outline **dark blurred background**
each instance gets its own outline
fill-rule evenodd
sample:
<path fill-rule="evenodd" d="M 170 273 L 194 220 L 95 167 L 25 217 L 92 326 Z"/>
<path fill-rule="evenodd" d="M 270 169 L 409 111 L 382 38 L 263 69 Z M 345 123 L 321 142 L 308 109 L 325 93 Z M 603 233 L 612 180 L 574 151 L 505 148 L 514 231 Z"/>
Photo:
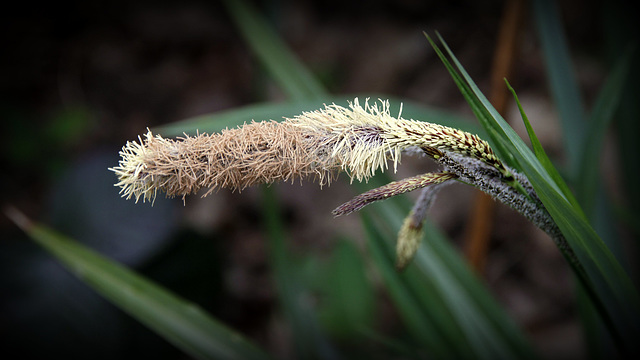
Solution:
<path fill-rule="evenodd" d="M 277 351 L 282 346 L 274 333 L 273 313 L 277 311 L 265 253 L 258 192 L 252 188 L 237 195 L 223 190 L 203 200 L 194 195 L 185 201 L 158 199 L 153 207 L 121 199 L 113 185 L 116 177 L 106 168 L 117 164 L 119 148 L 151 127 L 257 102 L 284 100 L 284 95 L 270 82 L 220 3 L 213 1 L 115 1 L 25 3 L 15 2 L 0 14 L 2 53 L 0 60 L 1 167 L 0 200 L 117 260 L 133 268 L 196 303 L 268 350 Z M 262 1 L 255 4 L 273 21 L 288 44 L 333 93 L 380 92 L 411 100 L 473 118 L 462 97 L 421 33 L 439 31 L 483 91 L 487 89 L 505 1 L 380 1 L 352 2 L 330 1 Z M 23 355 L 110 358 L 144 357 L 181 358 L 181 353 L 106 302 L 70 275 L 3 216 L 0 220 L 0 335 L 2 358 L 13 348 Z M 570 275 L 558 251 L 547 237 L 510 210 L 498 206 L 485 278 L 487 285 L 543 352 L 579 357 L 583 344 L 575 312 Z M 329 211 L 355 194 L 344 182 L 321 191 L 316 184 L 304 183 L 277 187 L 294 248 L 300 252 L 322 254 L 332 246 L 335 227 L 356 237 L 361 233 L 357 218 L 334 219 Z M 550 155 L 561 160 L 560 130 L 546 83 L 544 64 L 531 18 L 526 15 L 511 80 Z M 593 1 L 560 1 L 561 10 L 577 74 L 585 97 L 591 101 L 602 83 L 608 69 L 602 40 L 601 3 Z M 458 185 L 445 190 L 430 216 L 460 247 L 462 243 L 474 190 Z M 414 174 L 429 166 L 408 160 L 401 174 Z M 511 106 L 507 116 L 521 132 L 516 110 Z M 392 326 L 398 321 L 391 312 L 383 316 Z"/>

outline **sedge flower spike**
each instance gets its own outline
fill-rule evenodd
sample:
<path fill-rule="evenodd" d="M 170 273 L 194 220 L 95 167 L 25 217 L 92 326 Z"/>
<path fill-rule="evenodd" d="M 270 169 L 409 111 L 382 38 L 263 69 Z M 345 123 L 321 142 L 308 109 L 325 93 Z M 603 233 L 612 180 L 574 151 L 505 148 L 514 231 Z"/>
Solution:
<path fill-rule="evenodd" d="M 403 154 L 419 154 L 428 156 L 443 166 L 443 172 L 424 174 L 394 182 L 360 195 L 334 210 L 335 215 L 348 214 L 374 202 L 421 188 L 428 189 L 416 204 L 399 233 L 397 250 L 398 254 L 398 268 L 403 268 L 410 262 L 422 237 L 422 223 L 438 188 L 455 180 L 475 186 L 517 210 L 542 229 L 567 250 L 564 239 L 525 177 L 504 165 L 497 157 L 487 142 L 472 134 L 442 125 L 390 116 L 388 100 L 369 105 L 368 99 L 362 107 L 357 98 L 346 108 L 334 104 L 281 121 L 254 122 L 215 134 L 201 134 L 173 139 L 167 139 L 149 132 L 137 142 L 129 142 L 122 148 L 119 165 L 109 169 L 117 175 L 122 197 L 153 202 L 159 191 L 169 197 L 185 196 L 204 190 L 203 197 L 220 188 L 227 188 L 238 191 L 256 184 L 311 178 L 323 185 L 328 184 L 341 172 L 345 172 L 352 180 L 366 181 L 378 171 L 388 170 L 390 161 L 395 172 Z"/>

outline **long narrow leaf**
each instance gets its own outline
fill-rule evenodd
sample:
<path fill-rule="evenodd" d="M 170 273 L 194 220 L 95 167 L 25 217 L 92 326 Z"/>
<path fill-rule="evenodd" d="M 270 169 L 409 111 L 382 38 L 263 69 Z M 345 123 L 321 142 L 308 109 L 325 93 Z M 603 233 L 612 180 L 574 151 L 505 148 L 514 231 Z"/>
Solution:
<path fill-rule="evenodd" d="M 477 99 L 471 87 L 467 84 L 462 76 L 447 59 L 445 55 L 442 51 L 435 43 L 431 37 L 425 32 L 424 34 L 434 50 L 443 63 L 461 92 L 463 96 L 470 106 L 474 114 L 485 129 L 491 128 L 493 132 L 488 132 L 489 142 L 502 160 L 508 165 L 516 169 L 520 169 L 518 165 L 511 154 L 503 149 L 500 143 L 494 138 L 493 133 L 495 132 L 502 136 L 506 136 L 505 129 L 495 125 L 491 120 L 492 114 L 483 106 L 482 102 Z M 440 40 L 447 51 L 451 53 L 450 49 L 446 45 L 438 33 Z"/>
<path fill-rule="evenodd" d="M 516 102 L 527 131 L 530 140 L 536 157 L 543 167 L 562 191 L 563 195 L 570 200 L 574 199 L 570 189 L 566 184 L 546 153 L 534 131 L 522 106 L 515 91 L 507 81 L 507 85 L 513 96 Z M 577 206 L 577 203 L 572 204 Z"/>
<path fill-rule="evenodd" d="M 587 215 L 591 215 L 594 210 L 599 179 L 599 169 L 600 155 L 607 130 L 613 119 L 614 114 L 620 103 L 627 76 L 631 64 L 632 52 L 627 52 L 618 62 L 603 87 L 590 114 L 586 139 L 580 152 L 577 181 L 576 188 L 577 197 Z"/>
<path fill-rule="evenodd" d="M 553 179 L 544 169 L 535 156 L 527 146 L 490 103 L 471 78 L 457 59 L 442 37 L 438 34 L 439 39 L 452 61 L 456 68 L 450 72 L 474 112 L 489 135 L 491 144 L 496 146 L 499 151 L 499 155 L 511 165 L 517 169 L 521 166 L 517 160 L 515 164 L 511 160 L 517 155 L 511 151 L 504 151 L 500 139 L 509 139 L 509 142 L 517 149 L 517 153 L 525 157 L 538 171 L 545 179 L 547 184 L 552 187 L 559 193 L 564 195 L 559 186 Z M 442 52 L 438 52 L 439 57 L 448 68 L 452 69 L 451 64 Z M 438 47 L 431 39 L 430 41 L 432 46 Z M 458 80 L 460 78 L 465 79 L 462 82 Z"/>
<path fill-rule="evenodd" d="M 402 274 L 397 272 L 392 248 L 381 234 L 380 230 L 369 217 L 363 214 L 362 218 L 364 227 L 366 231 L 369 250 L 378 270 L 381 275 L 402 319 L 415 340 L 420 343 L 420 348 L 435 358 L 470 358 L 473 354 L 469 349 L 463 336 L 448 309 L 448 304 L 442 302 L 440 297 L 433 293 L 426 297 L 418 296 L 414 290 L 416 272 L 415 268 L 406 269 L 406 273 Z M 432 289 L 431 282 L 420 282 L 420 289 Z M 443 317 L 449 318 L 449 322 L 441 322 Z"/>
<path fill-rule="evenodd" d="M 544 55 L 547 68 L 548 79 L 555 103 L 559 113 L 562 127 L 563 141 L 568 161 L 568 168 L 571 180 L 575 180 L 580 155 L 585 139 L 586 118 L 585 109 L 571 62 L 568 48 L 561 22 L 557 4 L 550 0 L 536 0 L 532 2 L 535 21 Z"/>
<path fill-rule="evenodd" d="M 429 316 L 425 315 L 445 338 L 443 345 L 452 344 L 459 348 L 458 356 L 489 359 L 504 358 L 536 358 L 524 337 L 467 266 L 459 255 L 436 229 L 427 223 L 425 227 L 426 239 L 414 260 L 415 266 L 409 266 L 402 278 L 405 283 L 405 291 L 417 294 L 415 307 Z M 367 211 L 372 213 L 376 220 L 377 228 L 386 227 L 384 234 L 393 239 L 410 207 L 406 200 L 400 197 L 388 200 L 384 203 L 372 205 Z M 433 313 L 447 314 L 448 321 L 444 318 L 439 322 Z M 389 282 L 393 275 L 387 275 L 387 283 L 392 289 L 397 286 Z M 386 177 L 382 174 L 371 180 L 376 183 Z M 388 258 L 392 259 L 393 251 L 388 247 Z M 377 260 L 378 268 L 383 269 L 387 268 Z M 411 318 L 405 321 L 420 321 Z M 393 261 L 387 265 L 393 267 Z"/>
<path fill-rule="evenodd" d="M 413 101 L 399 99 L 395 97 L 383 94 L 375 94 L 361 93 L 350 95 L 327 95 L 320 99 L 278 103 L 271 102 L 258 104 L 253 104 L 229 110 L 187 119 L 152 129 L 154 131 L 166 136 L 178 136 L 184 133 L 191 134 L 198 132 L 218 132 L 226 128 L 232 128 L 253 121 L 273 120 L 279 121 L 285 118 L 291 118 L 306 111 L 311 111 L 321 108 L 326 104 L 337 104 L 345 107 L 355 98 L 372 100 L 383 99 L 390 101 L 390 114 L 398 114 L 402 104 L 402 117 L 418 119 L 461 129 L 470 132 L 484 134 L 484 130 L 469 120 L 449 112 L 428 107 Z"/>
<path fill-rule="evenodd" d="M 286 234 L 281 219 L 279 207 L 272 187 L 262 186 L 263 198 L 263 212 L 266 222 L 266 231 L 268 235 L 270 264 L 273 268 L 273 278 L 278 292 L 280 304 L 285 315 L 290 324 L 294 337 L 297 356 L 304 359 L 315 358 L 338 359 L 339 355 L 322 334 L 318 321 L 312 308 L 308 302 L 303 301 L 305 295 L 305 286 L 301 282 L 286 245 Z"/>
<path fill-rule="evenodd" d="M 365 333 L 371 333 L 377 318 L 376 307 L 377 298 L 373 284 L 369 280 L 364 255 L 358 248 L 354 238 L 341 238 L 333 250 L 330 261 L 325 263 L 325 267 L 319 269 L 321 274 L 306 275 L 315 278 L 320 276 L 323 281 L 320 285 L 320 293 L 323 299 L 320 303 L 320 308 L 319 318 L 327 331 L 338 338 L 351 342 L 362 337 Z"/>
<path fill-rule="evenodd" d="M 14 210 L 8 213 L 14 220 L 31 238 L 65 265 L 67 269 L 111 302 L 185 352 L 198 359 L 266 359 L 268 356 L 240 335 L 212 318 L 196 305 L 173 294 L 126 268 L 100 255 L 80 244 L 42 225 L 32 222 Z"/>
<path fill-rule="evenodd" d="M 508 149 L 518 162 L 525 174 L 529 179 L 541 200 L 560 229 L 586 271 L 586 279 L 580 268 L 574 268 L 578 277 L 584 280 L 584 284 L 593 297 L 594 304 L 603 304 L 600 315 L 613 326 L 610 330 L 619 336 L 627 350 L 633 349 L 637 343 L 632 339 L 640 329 L 640 298 L 628 276 L 606 246 L 593 230 L 574 200 L 569 200 L 531 151 L 497 112 L 480 91 L 442 39 L 440 39 L 457 68 L 476 97 L 475 102 L 479 102 L 492 117 L 493 123 L 486 129 L 495 141 L 501 142 L 504 148 Z M 445 57 L 442 62 L 449 62 Z"/>
<path fill-rule="evenodd" d="M 586 289 L 590 294 L 595 305 L 602 304 L 603 308 L 599 309 L 603 321 L 607 324 L 615 326 L 611 331 L 623 341 L 623 351 L 631 351 L 638 346 L 634 336 L 640 332 L 640 299 L 636 290 L 629 277 L 613 255 L 591 227 L 580 214 L 576 213 L 573 207 L 556 192 L 546 185 L 543 179 L 535 169 L 525 162 L 523 166 L 523 170 L 531 182 L 538 195 L 576 254 L 586 273 L 588 281 L 584 285 L 593 289 Z M 579 278 L 583 275 L 576 273 Z"/>
<path fill-rule="evenodd" d="M 263 188 L 262 196 L 268 237 L 270 262 L 274 268 L 274 280 L 282 309 L 292 330 L 294 344 L 299 358 L 326 358 L 337 359 L 339 355 L 326 339 L 312 310 L 307 302 L 302 301 L 307 289 L 296 274 L 296 264 L 290 260 L 285 243 L 286 238 L 273 189 Z M 272 77 L 294 103 L 317 101 L 328 93 L 321 84 L 289 48 L 261 15 L 249 4 L 243 0 L 226 0 L 225 4 L 250 46 Z M 295 113 L 281 109 L 275 120 L 281 120 L 285 114 L 298 115 L 302 110 L 297 106 Z M 235 117 L 236 126 L 251 119 L 239 119 Z M 269 117 L 256 120 L 269 120 Z"/>
<path fill-rule="evenodd" d="M 469 317 L 463 308 L 473 299 L 475 294 L 468 297 L 464 295 L 462 300 L 455 300 L 450 296 L 461 297 L 460 292 L 446 292 L 450 297 L 442 297 L 436 296 L 442 289 L 433 286 L 433 291 L 426 291 L 435 284 L 426 275 L 421 277 L 411 277 L 408 282 L 403 285 L 397 282 L 392 282 L 397 291 L 406 294 L 398 297 L 401 311 L 414 308 L 414 315 L 407 320 L 417 328 L 425 330 L 431 328 L 424 323 L 420 313 L 431 314 L 430 319 L 439 325 L 440 333 L 450 339 L 442 344 L 452 344 L 457 347 L 446 350 L 450 354 L 458 354 L 467 357 L 475 352 L 482 353 L 484 358 L 491 358 L 491 354 L 500 357 L 510 352 L 510 346 L 501 345 L 513 335 L 514 331 L 494 331 L 495 327 L 500 327 L 501 321 L 496 321 L 494 314 L 489 313 L 470 317 L 483 319 L 486 326 L 478 326 L 479 322 L 475 320 L 467 327 L 466 331 L 461 331 L 460 327 L 466 327 L 466 320 L 465 316 Z M 440 336 L 437 332 L 430 336 L 426 332 L 420 337 L 431 343 L 437 343 Z M 381 269 L 387 269 L 386 275 L 392 277 L 397 275 L 393 269 L 391 261 L 386 264 L 391 266 L 385 267 L 383 263 Z M 450 309 L 451 303 L 456 303 L 459 308 L 456 312 L 458 318 L 452 318 Z M 420 119 L 437 122 L 429 116 L 415 116 Z M 445 267 L 439 269 L 446 275 L 450 270 Z M 497 341 L 497 346 L 489 346 L 489 350 L 484 350 L 487 343 L 494 345 Z M 278 78 L 280 73 L 272 70 L 272 75 Z M 446 278 L 455 281 L 459 276 L 452 276 Z M 272 56 L 272 53 L 262 52 L 262 56 Z M 406 118 L 408 111 L 405 103 L 404 115 Z M 481 341 L 482 336 L 490 337 L 488 342 L 486 338 Z M 439 282 L 439 286 L 446 286 L 444 282 Z M 437 263 L 445 265 L 445 260 Z M 506 317 L 496 316 L 500 319 L 506 319 Z M 417 310 L 415 306 L 421 307 L 422 310 Z M 530 350 L 522 353 L 531 354 Z M 517 357 L 529 357 L 522 355 Z M 279 81 L 283 83 L 284 78 Z M 312 99 L 310 96 L 305 99 Z M 470 340 L 467 336 L 473 337 Z M 467 269 L 467 274 L 471 273 Z M 496 305 L 495 309 L 499 309 Z"/>
<path fill-rule="evenodd" d="M 236 24 L 241 31 L 244 37 L 258 57 L 289 97 L 294 100 L 305 100 L 318 98 L 326 94 L 326 90 L 320 83 L 297 58 L 283 41 L 261 15 L 249 4 L 243 0 L 226 0 L 225 3 Z"/>

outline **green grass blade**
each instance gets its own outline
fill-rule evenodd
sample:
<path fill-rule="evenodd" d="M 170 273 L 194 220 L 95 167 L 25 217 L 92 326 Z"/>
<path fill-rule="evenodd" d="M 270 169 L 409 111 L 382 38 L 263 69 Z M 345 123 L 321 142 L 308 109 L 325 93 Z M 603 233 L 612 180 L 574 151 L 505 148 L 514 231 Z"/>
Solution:
<path fill-rule="evenodd" d="M 618 236 L 612 221 L 614 217 L 609 210 L 611 206 L 599 180 L 599 153 L 605 131 L 620 101 L 623 83 L 627 80 L 622 63 L 631 61 L 628 53 L 617 61 L 611 76 L 601 93 L 588 119 L 579 92 L 579 85 L 572 69 L 569 48 L 566 42 L 557 5 L 550 1 L 543 1 L 534 1 L 534 15 L 545 59 L 550 88 L 559 113 L 564 135 L 568 162 L 567 173 L 581 207 L 602 239 L 618 257 L 622 260 Z M 623 165 L 623 170 L 630 168 Z"/>
<path fill-rule="evenodd" d="M 419 249 L 413 264 L 408 267 L 404 273 L 394 276 L 405 285 L 403 289 L 410 295 L 415 294 L 414 309 L 405 315 L 405 322 L 415 332 L 419 325 L 410 323 L 419 322 L 412 313 L 425 313 L 423 321 L 428 321 L 444 339 L 441 346 L 455 346 L 457 352 L 448 354 L 466 358 L 506 359 L 515 358 L 535 358 L 535 354 L 522 334 L 471 271 L 459 255 L 446 240 L 443 235 L 427 222 L 425 226 L 425 240 Z M 370 205 L 364 212 L 371 213 L 375 221 L 375 228 L 366 230 L 380 234 L 384 234 L 386 238 L 394 239 L 405 215 L 409 212 L 410 205 L 405 197 L 395 197 L 382 203 Z M 386 276 L 386 282 L 390 291 L 399 286 L 391 282 L 395 273 L 394 264 L 394 250 L 385 240 L 385 257 L 378 256 L 376 260 L 378 269 L 386 269 L 393 274 Z M 385 178 L 383 173 L 370 181 L 374 187 Z M 396 299 L 397 307 L 404 303 Z M 450 348 L 438 349 L 444 351 Z M 407 301 L 404 297 L 399 300 Z"/>
<path fill-rule="evenodd" d="M 570 200 L 574 199 L 572 192 L 566 184 L 546 153 L 535 133 L 521 104 L 515 91 L 505 78 L 506 83 L 516 102 L 527 131 L 530 140 L 536 157 L 546 171 L 562 191 L 563 195 Z M 577 202 L 572 205 L 576 206 Z"/>
<path fill-rule="evenodd" d="M 199 359 L 267 359 L 267 355 L 240 335 L 211 317 L 196 305 L 183 299 L 126 268 L 98 254 L 84 246 L 44 226 L 31 222 L 15 211 L 9 214 L 33 240 L 58 259 L 71 272 L 115 305 L 188 354 Z"/>
<path fill-rule="evenodd" d="M 291 327 L 294 338 L 297 357 L 303 359 L 323 358 L 330 359 L 340 358 L 337 352 L 327 340 L 321 330 L 313 309 L 308 301 L 304 301 L 306 295 L 306 285 L 302 283 L 299 274 L 299 270 L 291 260 L 292 256 L 286 245 L 286 233 L 282 223 L 278 202 L 274 192 L 274 186 L 262 186 L 263 212 L 266 223 L 266 232 L 268 236 L 269 250 L 269 262 L 272 267 L 273 277 L 277 291 L 282 311 Z"/>
<path fill-rule="evenodd" d="M 233 19 L 247 42 L 268 71 L 272 74 L 273 78 L 292 100 L 305 100 L 318 98 L 326 94 L 324 87 L 296 57 L 282 39 L 259 13 L 247 2 L 243 0 L 226 0 L 225 3 Z"/>
<path fill-rule="evenodd" d="M 572 66 L 568 47 L 561 22 L 558 6 L 553 0 L 536 0 L 532 2 L 535 21 L 539 36 L 547 69 L 547 77 L 554 100 L 559 113 L 562 127 L 563 139 L 568 162 L 567 167 L 571 181 L 575 179 L 580 156 L 584 144 L 586 123 L 585 108 L 583 104 L 574 70 Z"/>
<path fill-rule="evenodd" d="M 515 163 L 508 162 L 508 164 L 518 169 L 522 166 L 516 157 L 518 155 L 525 158 L 539 173 L 544 178 L 546 183 L 565 198 L 566 195 L 561 191 L 560 187 L 547 172 L 532 152 L 513 129 L 508 124 L 490 103 L 474 82 L 443 39 L 438 35 L 440 41 L 455 65 L 456 69 L 450 71 L 461 91 L 469 103 L 472 109 L 489 135 L 491 144 L 496 146 L 499 156 L 503 159 L 515 159 Z M 439 51 L 439 57 L 449 68 L 453 68 L 448 59 Z M 512 145 L 509 147 L 505 148 L 505 142 Z M 438 47 L 433 41 L 430 41 L 432 46 Z M 572 203 L 576 201 L 567 199 Z M 461 77 L 464 81 L 458 81 Z"/>
<path fill-rule="evenodd" d="M 638 51 L 638 40 L 640 36 L 634 2 L 613 1 L 603 3 L 602 12 L 603 35 L 605 48 L 608 49 L 606 56 L 607 64 L 611 68 L 625 52 L 630 45 L 635 47 L 632 57 L 632 63 L 623 92 L 621 102 L 615 115 L 614 133 L 617 140 L 615 144 L 620 170 L 620 184 L 625 196 L 622 206 L 629 208 L 620 212 L 626 215 L 616 214 L 618 219 L 627 218 L 631 221 L 626 221 L 626 227 L 632 231 L 634 242 L 640 240 L 640 230 L 636 221 L 640 216 L 640 186 L 637 185 L 640 174 L 639 148 L 637 144 L 637 139 L 640 132 L 640 122 L 637 117 L 640 112 L 640 66 L 640 51 Z M 631 257 L 638 259 L 638 249 L 632 252 Z M 636 274 L 636 282 L 638 278 Z"/>
<path fill-rule="evenodd" d="M 584 268 L 588 282 L 584 285 L 593 289 L 585 289 L 591 291 L 592 301 L 603 304 L 605 313 L 600 313 L 603 321 L 612 324 L 615 328 L 610 330 L 616 335 L 622 338 L 625 347 L 629 351 L 637 346 L 634 334 L 638 334 L 640 330 L 640 298 L 637 291 L 629 277 L 620 264 L 582 215 L 576 212 L 575 208 L 545 184 L 544 180 L 530 164 L 524 163 L 524 170 L 541 200 L 559 227 Z"/>
<path fill-rule="evenodd" d="M 420 345 L 421 350 L 436 358 L 468 358 L 472 355 L 467 346 L 459 346 L 464 340 L 446 306 L 437 295 L 431 294 L 426 297 L 421 297 L 415 290 L 416 269 L 408 268 L 405 273 L 398 273 L 395 267 L 395 262 L 393 250 L 372 219 L 363 213 L 362 218 L 367 237 L 367 243 L 371 256 L 402 319 L 410 334 Z M 420 282 L 420 289 L 433 289 L 431 281 Z M 442 322 L 443 318 L 450 320 Z"/>
<path fill-rule="evenodd" d="M 607 130 L 620 103 L 623 91 L 631 64 L 632 52 L 627 52 L 618 62 L 600 92 L 589 118 L 589 124 L 584 144 L 580 154 L 577 180 L 575 184 L 577 197 L 587 215 L 591 215 L 594 211 L 599 180 L 600 156 Z"/>
<path fill-rule="evenodd" d="M 187 119 L 152 129 L 154 133 L 159 133 L 165 136 L 179 136 L 185 133 L 194 135 L 197 131 L 211 133 L 218 132 L 226 128 L 233 128 L 247 122 L 269 120 L 279 121 L 285 118 L 291 118 L 306 111 L 311 111 L 322 108 L 326 104 L 335 104 L 345 106 L 356 97 L 361 100 L 369 98 L 373 101 L 384 99 L 390 101 L 390 110 L 392 115 L 397 115 L 402 104 L 402 118 L 412 118 L 458 128 L 470 132 L 484 134 L 484 130 L 469 120 L 449 112 L 428 107 L 413 101 L 404 100 L 383 94 L 373 94 L 359 93 L 361 94 L 326 96 L 317 100 L 311 100 L 277 103 L 270 102 L 258 104 L 254 104 L 228 110 Z"/>
<path fill-rule="evenodd" d="M 322 279 L 320 293 L 322 298 L 319 317 L 324 327 L 333 337 L 347 342 L 351 342 L 356 339 L 362 339 L 365 334 L 372 332 L 377 317 L 376 308 L 376 296 L 374 286 L 368 278 L 366 272 L 366 266 L 363 255 L 359 250 L 354 239 L 341 238 L 338 242 L 326 267 L 318 269 L 321 273 Z M 313 274 L 316 278 L 319 274 Z"/>
<path fill-rule="evenodd" d="M 416 264 L 424 273 L 441 274 L 444 268 L 448 270 L 448 276 L 434 276 L 444 291 L 444 296 L 450 304 L 456 302 L 452 309 L 456 320 L 464 325 L 463 330 L 476 349 L 482 349 L 485 358 L 522 359 L 532 359 L 537 357 L 525 337 L 487 290 L 485 286 L 477 279 L 457 252 L 446 242 L 442 236 L 434 236 L 435 231 L 429 223 L 426 228 L 430 235 L 427 239 L 429 245 L 419 250 L 416 259 Z"/>
<path fill-rule="evenodd" d="M 531 151 L 497 112 L 480 91 L 442 39 L 440 39 L 468 86 L 475 95 L 474 106 L 481 104 L 494 121 L 486 129 L 489 134 L 514 156 L 525 174 L 529 179 L 541 200 L 561 230 L 570 246 L 576 254 L 587 274 L 583 274 L 581 269 L 575 268 L 576 274 L 584 283 L 591 295 L 594 304 L 603 304 L 600 308 L 603 321 L 613 324 L 610 330 L 620 336 L 628 351 L 636 346 L 631 334 L 637 334 L 640 329 L 640 298 L 629 277 L 590 225 L 575 200 L 567 197 Z M 449 62 L 445 57 L 444 62 Z"/>
<path fill-rule="evenodd" d="M 492 359 L 534 358 L 533 354 L 524 340 L 516 337 L 516 333 L 504 331 L 501 321 L 495 321 L 496 317 L 504 316 L 502 312 L 497 310 L 497 306 L 492 306 L 494 310 L 490 311 L 474 298 L 481 296 L 482 292 L 478 286 L 475 287 L 476 291 L 471 290 L 469 278 L 465 275 L 465 280 L 455 277 L 460 274 L 445 266 L 443 254 L 437 246 L 442 244 L 440 240 L 428 239 L 433 242 L 430 251 L 420 250 L 416 258 L 416 263 L 424 273 L 433 274 L 434 281 L 438 282 L 438 287 L 443 293 L 443 297 L 447 299 L 455 321 L 460 324 L 464 335 L 468 340 L 477 358 Z"/>
<path fill-rule="evenodd" d="M 306 100 L 301 101 L 278 103 L 271 102 L 248 105 L 223 111 L 217 113 L 209 114 L 183 120 L 152 129 L 152 131 L 157 132 L 165 136 L 179 136 L 184 133 L 193 134 L 197 132 L 214 133 L 227 128 L 234 128 L 254 120 L 257 121 L 270 120 L 281 121 L 283 117 L 291 117 L 300 114 L 304 111 L 309 111 L 322 106 L 323 101 L 317 100 Z"/>
<path fill-rule="evenodd" d="M 584 145 L 579 163 L 577 180 L 574 185 L 577 198 L 594 228 L 628 272 L 630 267 L 616 227 L 617 222 L 612 212 L 612 206 L 601 176 L 607 176 L 601 173 L 601 153 L 607 131 L 622 100 L 625 86 L 629 81 L 628 76 L 632 60 L 633 52 L 629 48 L 617 61 L 599 94 L 589 116 L 589 124 Z"/>
<path fill-rule="evenodd" d="M 485 130 L 490 129 L 494 131 L 487 131 L 488 140 L 500 158 L 508 165 L 515 169 L 519 169 L 519 165 L 508 151 L 505 150 L 495 136 L 499 136 L 503 137 L 508 135 L 504 132 L 510 130 L 499 126 L 491 119 L 495 116 L 501 117 L 494 108 L 495 115 L 491 113 L 491 108 L 486 107 L 482 101 L 475 96 L 475 93 L 470 84 L 468 84 L 463 76 L 451 63 L 429 35 L 425 33 L 423 33 L 440 59 L 445 66 L 478 120 Z M 443 39 L 437 34 L 439 39 L 445 49 L 453 59 L 454 63 L 457 61 Z"/>

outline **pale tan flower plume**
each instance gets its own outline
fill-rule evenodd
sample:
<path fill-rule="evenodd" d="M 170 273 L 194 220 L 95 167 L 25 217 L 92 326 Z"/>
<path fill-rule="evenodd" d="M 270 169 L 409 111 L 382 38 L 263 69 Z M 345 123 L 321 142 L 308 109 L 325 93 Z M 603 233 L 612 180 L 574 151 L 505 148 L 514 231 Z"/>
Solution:
<path fill-rule="evenodd" d="M 368 101 L 362 107 L 356 98 L 348 108 L 332 105 L 279 122 L 254 122 L 216 134 L 208 135 L 185 136 L 176 140 L 167 139 L 149 132 L 137 142 L 128 142 L 122 149 L 119 165 L 110 169 L 116 173 L 123 198 L 153 202 L 159 191 L 169 197 L 184 196 L 206 189 L 203 197 L 220 188 L 239 190 L 257 184 L 311 178 L 323 185 L 331 182 L 339 172 L 346 172 L 352 180 L 366 181 L 378 171 L 385 171 L 391 162 L 395 172 L 403 152 L 427 155 L 444 166 L 444 172 L 420 175 L 391 183 L 358 196 L 334 210 L 335 215 L 348 214 L 376 201 L 421 188 L 427 188 L 409 216 L 399 234 L 398 251 L 398 268 L 406 266 L 418 247 L 423 219 L 439 187 L 456 179 L 477 187 L 516 209 L 556 239 L 562 237 L 525 178 L 505 166 L 495 155 L 489 144 L 475 135 L 449 127 L 431 123 L 392 117 L 389 111 L 389 102 L 383 101 L 370 105 Z M 524 195 L 513 186 L 516 182 L 529 193 Z"/>

